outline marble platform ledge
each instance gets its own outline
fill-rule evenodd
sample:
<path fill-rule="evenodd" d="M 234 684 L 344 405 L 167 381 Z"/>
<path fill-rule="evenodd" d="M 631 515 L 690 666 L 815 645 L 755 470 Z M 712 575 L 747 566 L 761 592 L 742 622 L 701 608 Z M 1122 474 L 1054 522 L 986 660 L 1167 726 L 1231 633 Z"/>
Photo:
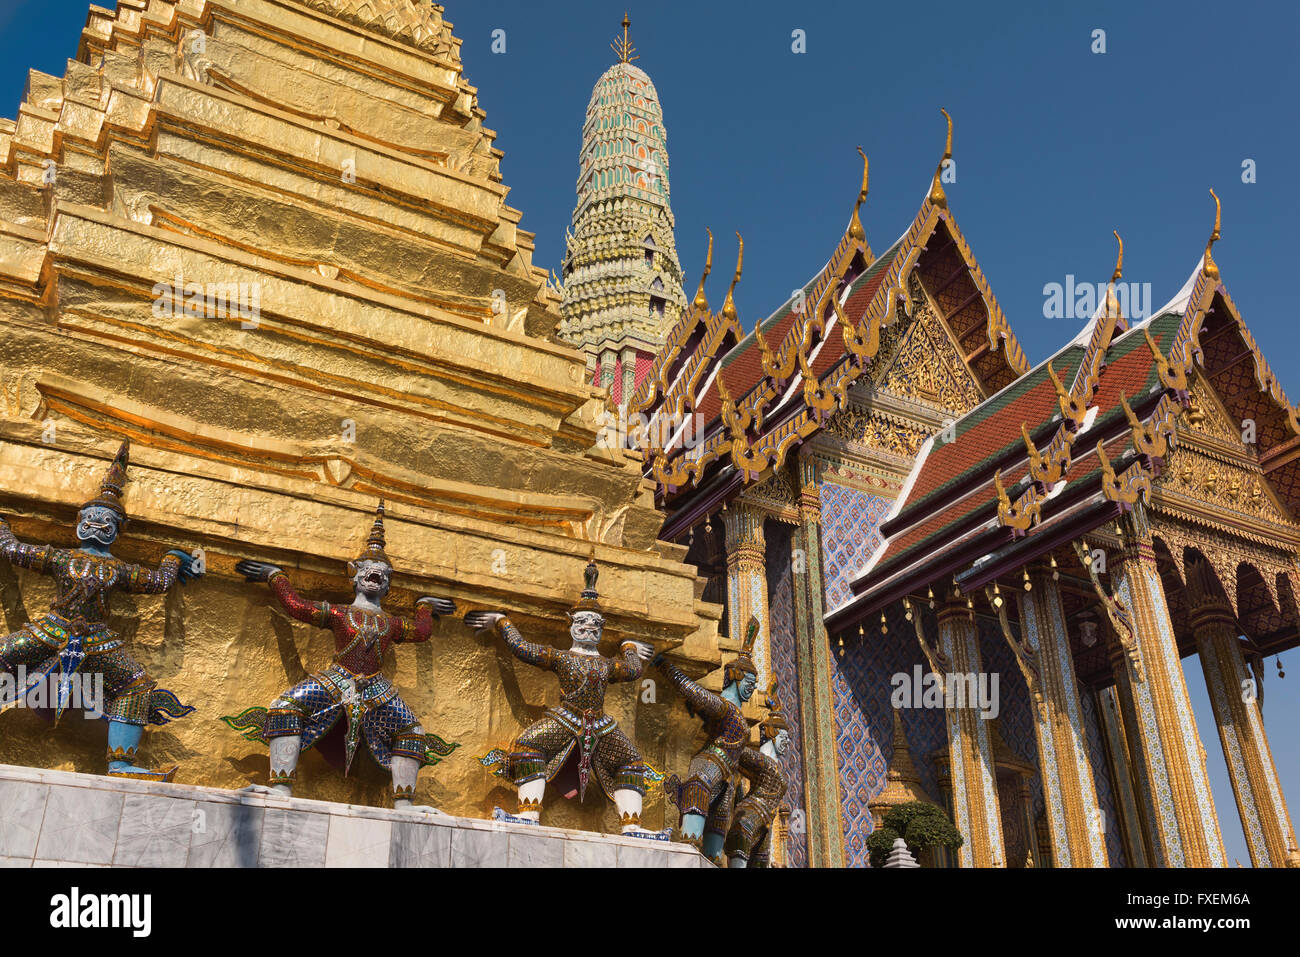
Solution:
<path fill-rule="evenodd" d="M 420 810 L 399 811 L 246 792 L 0 765 L 0 867 L 592 867 L 691 868 L 712 866 L 691 847 L 587 832 L 436 815 Z"/>

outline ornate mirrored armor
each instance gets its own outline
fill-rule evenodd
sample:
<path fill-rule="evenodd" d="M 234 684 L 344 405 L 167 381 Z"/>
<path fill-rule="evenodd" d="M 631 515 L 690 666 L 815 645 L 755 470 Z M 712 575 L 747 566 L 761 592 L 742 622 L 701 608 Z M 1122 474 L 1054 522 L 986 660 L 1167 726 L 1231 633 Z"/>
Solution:
<path fill-rule="evenodd" d="M 418 599 L 414 621 L 384 612 L 380 603 L 391 587 L 392 564 L 385 552 L 384 503 L 380 501 L 365 549 L 348 567 L 356 595 L 351 606 L 301 599 L 281 568 L 254 561 L 240 561 L 235 568 L 251 582 L 268 582 L 278 603 L 291 618 L 334 632 L 337 650 L 332 664 L 281 694 L 268 708 L 255 707 L 222 719 L 246 738 L 269 745 L 272 789 L 287 796 L 291 793 L 300 754 L 321 742 L 336 727 L 343 736 L 346 776 L 362 740 L 376 763 L 391 771 L 395 808 L 411 807 L 419 769 L 435 764 L 459 746 L 426 732 L 381 669 L 384 655 L 393 644 L 427 642 L 436 616 L 455 613 L 455 603 L 445 598 L 425 597 Z"/>
<path fill-rule="evenodd" d="M 724 686 L 721 696 L 706 690 L 669 662 L 657 659 L 661 670 L 683 696 L 689 713 L 702 720 L 709 741 L 692 759 L 685 781 L 672 774 L 663 784 L 667 797 L 681 812 L 681 838 L 699 847 L 706 857 L 716 860 L 720 857 L 733 814 L 741 755 L 749 736 L 749 726 L 740 708 L 754 693 L 757 683 L 757 669 L 752 659 L 752 651 L 759 627 L 758 619 L 751 617 L 740 655 L 724 667 Z"/>
<path fill-rule="evenodd" d="M 755 748 L 747 744 L 741 752 L 740 771 L 750 787 L 736 805 L 735 814 L 726 837 L 725 850 L 731 868 L 767 868 L 771 861 L 772 829 L 787 789 L 787 781 L 779 760 L 788 747 L 790 734 L 789 725 L 777 695 L 778 684 L 774 678 L 767 695 L 768 716 L 760 725 L 760 746 Z"/>
<path fill-rule="evenodd" d="M 510 650 L 520 661 L 554 672 L 561 683 L 560 703 L 547 708 L 543 717 L 520 734 L 507 751 L 497 748 L 480 760 L 484 766 L 518 786 L 519 804 L 517 820 L 538 824 L 546 785 L 571 763 L 577 778 L 577 797 L 583 801 L 592 778 L 618 809 L 623 834 L 646 835 L 639 822 L 646 788 L 662 779 L 604 710 L 606 691 L 611 683 L 635 681 L 641 677 L 644 661 L 653 653 L 648 645 L 630 640 L 622 643 L 619 658 L 606 658 L 598 652 L 604 624 L 596 589 L 598 570 L 594 560 L 587 565 L 583 597 L 569 614 L 572 647 L 566 651 L 527 641 L 503 613 L 475 612 L 465 616 L 466 624 L 482 633 L 494 633 L 504 639 Z"/>
<path fill-rule="evenodd" d="M 156 570 L 114 558 L 110 550 L 128 519 L 122 498 L 129 461 L 129 441 L 123 441 L 96 496 L 79 510 L 76 534 L 81 547 L 72 549 L 21 544 L 0 518 L 0 553 L 14 565 L 54 578 L 55 596 L 47 613 L 28 622 L 24 628 L 0 640 L 0 709 L 35 700 L 38 695 L 51 705 L 56 724 L 68 707 L 82 706 L 87 712 L 101 714 L 108 722 L 108 774 L 150 780 L 172 780 L 177 769 L 149 770 L 136 766 L 144 728 L 194 713 L 170 691 L 159 689 L 143 667 L 125 651 L 122 637 L 109 625 L 110 598 L 115 591 L 157 595 L 202 573 L 189 554 L 178 550 L 168 551 Z"/>

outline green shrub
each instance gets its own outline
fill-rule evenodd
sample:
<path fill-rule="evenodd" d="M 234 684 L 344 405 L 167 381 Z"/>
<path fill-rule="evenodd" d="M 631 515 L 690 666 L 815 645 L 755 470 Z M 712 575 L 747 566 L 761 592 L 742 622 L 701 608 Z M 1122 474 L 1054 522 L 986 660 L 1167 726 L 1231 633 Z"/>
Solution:
<path fill-rule="evenodd" d="M 955 851 L 964 844 L 964 839 L 941 808 L 924 802 L 908 802 L 892 809 L 885 817 L 881 826 L 873 831 L 866 842 L 871 868 L 883 867 L 896 839 L 902 836 L 911 854 L 919 860 L 921 851 L 933 847 L 944 847 Z"/>

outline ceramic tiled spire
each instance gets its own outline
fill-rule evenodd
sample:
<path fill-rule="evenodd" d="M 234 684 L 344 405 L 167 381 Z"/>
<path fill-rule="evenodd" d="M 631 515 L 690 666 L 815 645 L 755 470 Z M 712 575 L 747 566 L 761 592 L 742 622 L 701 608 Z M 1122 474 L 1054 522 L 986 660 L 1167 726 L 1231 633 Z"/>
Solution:
<path fill-rule="evenodd" d="M 649 76 L 635 65 L 625 20 L 623 37 L 614 44 L 619 60 L 597 82 L 586 114 L 577 187 L 578 195 L 563 268 L 564 292 L 560 337 L 588 354 L 590 381 L 609 388 L 615 403 L 627 401 L 640 373 L 644 374 L 686 304 L 675 243 L 665 128 L 658 94 Z"/>

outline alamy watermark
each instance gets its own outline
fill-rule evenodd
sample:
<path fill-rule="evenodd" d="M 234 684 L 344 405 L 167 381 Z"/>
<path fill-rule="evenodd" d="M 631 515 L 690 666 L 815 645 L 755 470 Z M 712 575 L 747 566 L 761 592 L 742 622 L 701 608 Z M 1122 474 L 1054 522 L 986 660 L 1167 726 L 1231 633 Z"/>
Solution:
<path fill-rule="evenodd" d="M 656 415 L 652 420 L 640 413 L 629 415 L 627 405 L 621 405 L 615 410 L 607 409 L 602 415 L 597 441 L 598 446 L 609 448 L 669 448 L 689 450 L 697 447 L 703 441 L 706 422 L 702 414 L 696 413 L 681 415 Z"/>
<path fill-rule="evenodd" d="M 918 708 L 933 709 L 970 708 L 979 710 L 981 717 L 987 720 L 996 719 L 1000 711 L 1000 673 L 964 673 L 950 672 L 943 676 L 932 672 L 925 672 L 921 665 L 917 663 L 910 674 L 905 672 L 895 673 L 891 678 L 891 704 L 896 710 Z"/>
<path fill-rule="evenodd" d="M 1067 274 L 1064 283 L 1055 282 L 1044 284 L 1043 293 L 1045 298 L 1043 316 L 1048 319 L 1069 319 L 1084 321 L 1091 319 L 1106 299 L 1109 283 L 1077 283 L 1073 274 Z M 1114 294 L 1123 315 L 1130 320 L 1144 320 L 1150 316 L 1152 305 L 1151 283 L 1117 282 L 1113 284 Z"/>
<path fill-rule="evenodd" d="M 152 314 L 155 318 L 188 317 L 221 319 L 234 318 L 242 320 L 240 328 L 249 329 L 256 328 L 260 319 L 261 287 L 259 283 L 234 282 L 206 283 L 185 280 L 182 274 L 177 273 L 172 282 L 163 281 L 156 283 L 151 290 L 153 298 Z"/>
<path fill-rule="evenodd" d="M 102 718 L 105 701 L 103 673 L 79 673 L 70 675 L 53 672 L 30 679 L 25 665 L 18 665 L 15 674 L 0 671 L 0 707 L 8 707 L 55 710 L 62 700 L 63 707 L 82 710 L 87 721 Z"/>

